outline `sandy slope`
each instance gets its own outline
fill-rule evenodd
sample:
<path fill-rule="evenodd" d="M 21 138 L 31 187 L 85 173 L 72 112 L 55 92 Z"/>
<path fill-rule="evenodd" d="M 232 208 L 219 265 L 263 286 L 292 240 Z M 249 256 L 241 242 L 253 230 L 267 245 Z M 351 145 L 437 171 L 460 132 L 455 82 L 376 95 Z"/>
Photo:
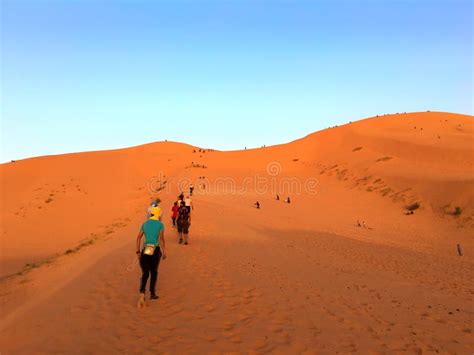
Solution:
<path fill-rule="evenodd" d="M 312 350 L 326 352 L 363 352 L 428 351 L 472 353 L 473 285 L 472 279 L 474 246 L 472 238 L 474 199 L 473 117 L 443 113 L 417 113 L 373 118 L 318 132 L 288 144 L 246 151 L 201 153 L 188 145 L 166 142 L 119 150 L 37 158 L 2 165 L 2 274 L 0 350 L 5 353 L 52 352 L 146 352 L 140 344 L 149 343 L 151 352 L 276 351 L 295 353 Z M 197 187 L 191 246 L 178 246 L 175 233 L 168 224 L 169 259 L 162 263 L 159 285 L 161 299 L 140 313 L 136 310 L 138 270 L 134 264 L 134 239 L 150 197 L 159 195 L 168 210 L 180 184 L 185 185 L 192 180 Z M 422 205 L 413 215 L 404 216 L 404 207 L 416 201 Z M 274 200 L 277 189 L 282 197 L 291 196 L 292 204 Z M 456 243 L 461 245 L 465 256 L 456 256 Z M 457 205 L 463 209 L 460 217 L 451 215 Z M 164 187 L 160 192 L 150 194 L 149 187 Z M 262 203 L 261 211 L 252 207 L 256 199 Z M 357 220 L 364 221 L 367 228 L 357 228 Z M 4 277 L 20 271 L 20 275 Z"/>

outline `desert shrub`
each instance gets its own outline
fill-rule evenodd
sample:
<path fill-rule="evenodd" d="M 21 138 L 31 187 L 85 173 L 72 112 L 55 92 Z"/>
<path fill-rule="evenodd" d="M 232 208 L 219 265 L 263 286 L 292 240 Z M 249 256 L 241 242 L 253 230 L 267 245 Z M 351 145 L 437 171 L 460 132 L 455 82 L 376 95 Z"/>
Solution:
<path fill-rule="evenodd" d="M 462 211 L 462 208 L 458 206 L 457 207 L 456 206 L 453 214 L 456 216 L 457 216 L 461 215 Z"/>
<path fill-rule="evenodd" d="M 358 151 L 364 148 L 362 147 L 357 147 L 353 149 L 353 152 Z"/>
<path fill-rule="evenodd" d="M 376 162 L 378 162 L 387 161 L 392 159 L 392 157 L 386 156 L 387 157 L 383 157 L 376 160 Z"/>
<path fill-rule="evenodd" d="M 393 191 L 392 189 L 387 187 L 388 188 L 385 188 L 381 190 L 380 189 L 380 193 L 384 196 L 385 196 L 392 192 Z"/>
<path fill-rule="evenodd" d="M 191 165 L 192 168 L 201 168 L 206 169 L 207 167 L 207 166 L 199 164 L 193 163 Z"/>
<path fill-rule="evenodd" d="M 412 211 L 417 210 L 420 206 L 420 204 L 418 202 L 414 202 L 416 203 L 411 204 L 405 208 L 407 208 L 407 210 Z"/>
<path fill-rule="evenodd" d="M 26 265 L 25 263 L 25 268 L 28 269 L 32 269 L 37 268 L 41 265 L 37 263 L 27 263 Z"/>

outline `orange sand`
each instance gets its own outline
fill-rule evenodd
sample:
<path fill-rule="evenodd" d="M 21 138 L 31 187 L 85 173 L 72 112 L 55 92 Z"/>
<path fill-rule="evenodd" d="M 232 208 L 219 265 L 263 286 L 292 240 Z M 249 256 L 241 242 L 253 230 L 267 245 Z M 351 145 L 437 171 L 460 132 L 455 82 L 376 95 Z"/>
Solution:
<path fill-rule="evenodd" d="M 208 151 L 199 154 L 198 148 L 179 143 L 163 142 L 120 150 L 41 157 L 0 165 L 2 184 L 1 295 L 0 350 L 2 354 L 68 352 L 119 353 L 225 353 L 337 353 L 453 352 L 469 354 L 473 352 L 474 238 L 474 117 L 447 113 L 414 113 L 376 117 L 317 132 L 295 142 L 266 148 L 230 152 Z M 137 311 L 139 269 L 135 263 L 135 238 L 150 199 L 159 195 L 165 214 L 168 259 L 161 262 L 158 286 L 160 300 L 149 304 L 145 310 Z M 181 183 L 185 188 L 191 180 L 196 187 L 189 247 L 179 245 L 169 220 L 171 206 Z M 417 201 L 420 205 L 413 215 L 405 215 L 405 207 Z M 279 186 L 287 191 L 280 191 L 281 202 L 274 198 Z M 456 245 L 460 243 L 464 256 L 457 256 Z M 252 205 L 257 200 L 263 205 L 259 211 Z M 452 215 L 457 206 L 463 210 L 459 216 Z M 365 223 L 365 228 L 356 226 L 358 220 Z M 290 195 L 291 205 L 282 201 Z M 159 193 L 149 190 L 161 186 Z"/>

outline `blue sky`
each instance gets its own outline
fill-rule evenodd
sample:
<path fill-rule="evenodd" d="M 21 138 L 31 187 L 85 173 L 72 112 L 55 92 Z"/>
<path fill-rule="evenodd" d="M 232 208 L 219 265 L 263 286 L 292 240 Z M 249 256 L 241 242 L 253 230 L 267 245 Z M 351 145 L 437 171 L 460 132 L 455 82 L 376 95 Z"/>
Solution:
<path fill-rule="evenodd" d="M 281 143 L 295 139 L 322 128 L 378 114 L 393 112 L 436 110 L 473 114 L 472 22 L 473 10 L 471 0 L 337 1 L 225 1 L 47 1 L 1 0 L 1 161 L 48 154 L 123 147 L 166 139 L 219 149 L 236 149 Z"/>

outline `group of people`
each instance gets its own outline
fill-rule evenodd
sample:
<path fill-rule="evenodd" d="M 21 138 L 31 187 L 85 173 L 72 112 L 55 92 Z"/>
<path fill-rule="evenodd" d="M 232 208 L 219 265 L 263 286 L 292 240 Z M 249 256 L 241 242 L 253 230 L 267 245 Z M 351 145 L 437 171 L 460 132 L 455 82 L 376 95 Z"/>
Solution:
<path fill-rule="evenodd" d="M 257 209 L 260 209 L 261 205 L 259 201 L 257 201 L 253 204 L 255 205 Z M 290 203 L 291 203 L 290 197 L 286 197 L 288 198 L 284 201 L 289 204 Z M 276 200 L 280 201 L 280 196 L 278 195 L 276 195 Z"/>
<path fill-rule="evenodd" d="M 285 202 L 287 203 L 291 203 L 290 197 L 288 196 Z M 276 201 L 277 199 L 279 202 L 280 198 L 280 197 L 277 193 L 276 197 Z"/>
<path fill-rule="evenodd" d="M 185 199 L 183 193 L 179 195 L 177 200 L 174 204 L 172 208 L 172 219 L 173 227 L 177 229 L 179 237 L 179 243 L 181 244 L 188 245 L 189 241 L 189 230 L 191 223 L 191 212 L 194 207 L 191 198 L 193 187 L 190 187 L 190 194 Z"/>
<path fill-rule="evenodd" d="M 150 292 L 150 299 L 154 300 L 159 298 L 156 292 L 156 286 L 158 275 L 158 269 L 161 259 L 166 259 L 166 247 L 164 233 L 164 225 L 162 221 L 162 212 L 159 206 L 160 200 L 157 199 L 152 201 L 151 205 L 147 208 L 147 219 L 142 225 L 136 239 L 136 252 L 142 272 L 140 283 L 140 292 L 139 307 L 145 303 L 145 296 L 148 279 L 150 278 L 149 290 Z M 182 192 L 174 203 L 171 211 L 171 215 L 173 228 L 177 228 L 179 239 L 179 244 L 189 245 L 189 230 L 191 223 L 191 212 L 194 208 L 191 198 L 194 188 L 191 184 L 189 189 L 190 193 L 186 198 Z"/>

